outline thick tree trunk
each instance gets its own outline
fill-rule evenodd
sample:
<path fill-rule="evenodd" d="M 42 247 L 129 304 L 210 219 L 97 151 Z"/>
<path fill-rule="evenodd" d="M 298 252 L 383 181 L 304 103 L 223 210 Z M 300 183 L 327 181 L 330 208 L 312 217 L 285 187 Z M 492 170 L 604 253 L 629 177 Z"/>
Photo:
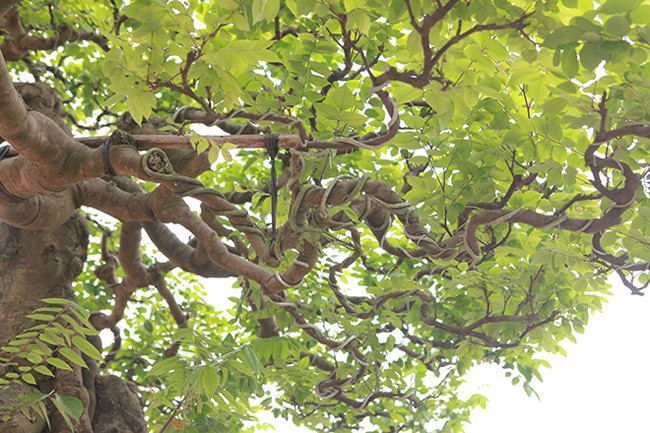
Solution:
<path fill-rule="evenodd" d="M 79 215 L 75 215 L 63 225 L 53 230 L 41 231 L 27 231 L 0 224 L 0 346 L 7 343 L 18 334 L 34 324 L 24 316 L 43 305 L 40 299 L 48 297 L 76 299 L 71 285 L 83 268 L 88 240 L 88 229 L 85 219 Z M 84 414 L 74 426 L 76 432 L 101 433 L 116 432 L 131 433 L 142 433 L 146 432 L 141 402 L 124 381 L 114 376 L 101 377 L 97 375 L 97 366 L 92 360 L 86 359 L 91 369 L 83 370 L 77 367 L 73 372 L 57 371 L 55 378 L 40 377 L 36 388 L 43 393 L 53 391 L 79 398 L 84 405 Z M 12 412 L 8 419 L 0 420 L 0 433 L 38 433 L 42 431 L 57 433 L 71 431 L 61 416 L 52 406 L 49 412 L 51 428 L 45 427 L 44 421 L 38 418 L 31 420 L 19 411 Z M 9 403 L 19 395 L 34 391 L 31 386 L 15 384 L 8 388 L 0 389 L 0 406 Z"/>

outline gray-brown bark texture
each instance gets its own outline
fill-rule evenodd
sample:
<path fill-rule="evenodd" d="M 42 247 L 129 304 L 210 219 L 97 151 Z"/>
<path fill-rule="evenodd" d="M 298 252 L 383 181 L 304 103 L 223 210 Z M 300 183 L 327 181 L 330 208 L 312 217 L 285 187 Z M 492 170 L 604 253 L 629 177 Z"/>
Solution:
<path fill-rule="evenodd" d="M 74 211 L 62 224 L 40 230 L 23 229 L 0 223 L 0 317 L 2 321 L 0 328 L 0 346 L 5 345 L 17 335 L 35 323 L 26 316 L 43 305 L 41 298 L 51 298 L 76 299 L 71 285 L 83 269 L 86 258 L 89 234 L 86 219 Z M 54 378 L 38 377 L 36 388 L 16 383 L 5 389 L 0 389 L 0 406 L 20 403 L 17 397 L 37 390 L 44 393 L 55 392 L 76 397 L 83 403 L 84 412 L 79 420 L 73 422 L 74 431 L 78 433 L 116 432 L 125 433 L 146 433 L 142 404 L 134 390 L 121 379 L 114 376 L 98 376 L 96 363 L 91 359 L 84 357 L 89 369 L 75 368 L 71 371 L 57 371 Z M 0 424 L 0 433 L 62 433 L 71 431 L 58 410 L 49 407 L 49 428 L 43 419 L 35 415 L 29 416 L 16 409 Z M 69 134 L 69 131 L 59 116 L 61 108 L 60 100 L 52 90 L 41 84 L 17 84 L 16 88 L 30 109 L 50 117 L 59 128 Z M 93 344 L 98 345 L 98 338 L 94 337 Z"/>

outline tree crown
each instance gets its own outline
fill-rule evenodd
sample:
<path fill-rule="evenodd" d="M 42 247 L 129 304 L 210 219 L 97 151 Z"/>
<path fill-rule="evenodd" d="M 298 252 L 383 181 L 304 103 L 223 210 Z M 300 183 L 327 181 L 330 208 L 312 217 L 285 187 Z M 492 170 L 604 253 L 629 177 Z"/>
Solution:
<path fill-rule="evenodd" d="M 2 65 L 0 91 L 7 104 L 0 114 L 0 133 L 19 155 L 0 162 L 4 222 L 27 229 L 44 229 L 63 223 L 78 206 L 91 217 L 91 256 L 102 262 L 87 265 L 76 285 L 81 304 L 94 312 L 89 321 L 99 330 L 123 323 L 127 337 L 108 368 L 126 373 L 145 389 L 150 427 L 173 424 L 186 432 L 240 430 L 252 411 L 262 407 L 313 428 L 337 431 L 459 431 L 473 406 L 486 404 L 481 395 L 463 399 L 457 391 L 467 370 L 481 361 L 498 363 L 529 395 L 543 362 L 539 352 L 562 352 L 561 342 L 580 331 L 608 293 L 606 275 L 616 272 L 631 291 L 640 295 L 648 283 L 649 201 L 643 186 L 648 171 L 650 6 L 639 0 L 488 1 L 364 0 L 228 0 L 42 1 L 6 2 L 1 49 L 11 76 L 48 84 L 64 100 L 27 112 Z M 196 277 L 237 277 L 231 307 L 224 312 L 201 301 L 203 292 Z M 106 142 L 78 137 L 118 130 Z M 169 225 L 181 225 L 193 236 L 188 242 Z M 39 114 L 55 115 L 66 113 L 56 124 Z M 152 241 L 141 251 L 141 231 Z M 226 132 L 228 139 L 205 139 Z M 29 105 L 29 90 L 20 92 Z M 108 222 L 97 211 L 115 218 Z"/>

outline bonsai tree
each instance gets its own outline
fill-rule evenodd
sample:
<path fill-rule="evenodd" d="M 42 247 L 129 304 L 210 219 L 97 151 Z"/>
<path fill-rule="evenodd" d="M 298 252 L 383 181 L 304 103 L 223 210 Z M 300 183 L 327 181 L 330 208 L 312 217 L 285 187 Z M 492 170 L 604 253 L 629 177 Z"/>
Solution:
<path fill-rule="evenodd" d="M 561 342 L 578 334 L 609 293 L 608 276 L 615 273 L 632 294 L 640 295 L 648 284 L 650 200 L 644 186 L 648 173 L 650 6 L 641 0 L 486 1 L 366 0 L 131 0 L 0 0 L 0 134 L 6 142 L 0 153 L 0 432 L 197 432 L 258 431 L 257 411 L 265 410 L 317 431 L 458 432 L 485 398 L 457 393 L 467 370 L 481 362 L 495 363 L 530 395 L 544 361 L 540 354 L 563 352 Z"/>

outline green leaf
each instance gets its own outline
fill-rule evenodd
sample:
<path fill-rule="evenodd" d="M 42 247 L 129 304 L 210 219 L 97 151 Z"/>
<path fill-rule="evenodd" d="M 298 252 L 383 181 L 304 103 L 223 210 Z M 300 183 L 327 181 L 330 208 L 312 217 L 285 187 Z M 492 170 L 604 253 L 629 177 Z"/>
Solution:
<path fill-rule="evenodd" d="M 140 125 L 144 119 L 149 118 L 156 103 L 156 97 L 150 92 L 134 89 L 127 95 L 126 102 L 126 106 L 135 122 Z"/>
<path fill-rule="evenodd" d="M 261 366 L 260 362 L 255 353 L 249 345 L 247 345 L 242 349 L 245 356 L 246 364 L 251 367 L 255 375 L 255 376 L 259 376 L 261 371 Z"/>
<path fill-rule="evenodd" d="M 54 398 L 55 398 L 57 408 L 63 413 L 68 416 L 78 421 L 83 413 L 84 408 L 81 400 L 71 395 L 67 395 L 55 394 Z"/>
<path fill-rule="evenodd" d="M 51 371 L 50 369 L 43 365 L 39 365 L 34 367 L 34 370 L 41 374 L 48 376 L 54 377 L 54 375 Z"/>
<path fill-rule="evenodd" d="M 65 344 L 65 340 L 51 329 L 46 329 L 40 336 L 39 334 L 39 339 L 44 342 L 52 345 L 57 346 Z"/>
<path fill-rule="evenodd" d="M 244 364 L 240 361 L 236 359 L 232 359 L 228 364 L 228 365 L 233 367 L 240 372 L 247 376 L 249 376 L 255 378 L 256 376 L 255 372 L 248 366 Z"/>
<path fill-rule="evenodd" d="M 221 152 L 221 154 L 226 162 L 231 162 L 233 161 L 233 157 L 231 151 L 237 149 L 237 145 L 233 143 L 227 142 L 221 144 L 220 148 Z"/>
<path fill-rule="evenodd" d="M 580 61 L 584 68 L 590 71 L 592 71 L 598 67 L 603 60 L 599 49 L 599 45 L 595 44 L 585 43 L 582 48 L 580 52 Z"/>
<path fill-rule="evenodd" d="M 38 313 L 34 314 L 30 314 L 25 316 L 30 319 L 48 322 L 54 320 L 55 316 L 48 314 L 43 314 Z"/>
<path fill-rule="evenodd" d="M 42 401 L 51 395 L 51 393 L 45 394 L 46 393 L 36 392 L 32 392 L 25 394 L 21 395 L 20 400 L 29 405 L 35 404 L 36 403 L 40 401 Z"/>
<path fill-rule="evenodd" d="M 72 368 L 64 361 L 58 358 L 49 358 L 45 361 L 49 364 L 61 370 L 72 371 Z"/>
<path fill-rule="evenodd" d="M 253 24 L 263 21 L 273 21 L 278 14 L 280 6 L 280 0 L 253 0 L 252 8 L 253 16 Z"/>
<path fill-rule="evenodd" d="M 30 385 L 36 385 L 36 380 L 33 375 L 29 373 L 26 373 L 21 376 L 21 377 L 24 382 Z"/>
<path fill-rule="evenodd" d="M 47 304 L 60 305 L 67 305 L 71 303 L 71 301 L 67 299 L 59 298 L 42 298 L 41 301 Z"/>
<path fill-rule="evenodd" d="M 212 395 L 216 393 L 218 387 L 220 382 L 220 378 L 214 368 L 208 366 L 201 369 L 200 381 L 204 391 L 208 395 Z"/>
<path fill-rule="evenodd" d="M 85 362 L 81 356 L 74 350 L 67 347 L 59 347 L 59 353 L 64 357 L 73 363 L 84 368 L 89 368 Z"/>
<path fill-rule="evenodd" d="M 42 356 L 35 352 L 31 352 L 27 354 L 26 359 L 32 364 L 38 364 L 43 360 Z"/>
<path fill-rule="evenodd" d="M 211 164 L 214 164 L 219 158 L 221 147 L 219 146 L 212 146 L 209 151 L 208 154 L 208 159 Z"/>
<path fill-rule="evenodd" d="M 183 362 L 176 356 L 168 358 L 157 361 L 147 374 L 147 377 L 163 376 L 171 372 L 176 371 L 183 370 Z"/>
<path fill-rule="evenodd" d="M 611 14 L 609 15 L 632 11 L 639 6 L 644 3 L 645 0 L 607 0 L 598 8 L 597 12 L 604 14 Z"/>
<path fill-rule="evenodd" d="M 268 49 L 271 44 L 269 41 L 236 40 L 229 43 L 228 46 L 205 56 L 205 58 L 221 68 L 225 68 L 230 71 L 233 75 L 238 75 L 244 71 L 249 65 L 257 65 L 261 62 L 272 62 L 281 63 L 281 59 L 272 51 Z M 223 72 L 219 72 L 219 76 L 223 79 L 225 76 Z"/>
<path fill-rule="evenodd" d="M 605 28 L 608 33 L 613 36 L 618 37 L 622 37 L 628 34 L 630 30 L 630 24 L 627 18 L 623 16 L 617 15 L 609 18 L 605 23 Z"/>
<path fill-rule="evenodd" d="M 206 151 L 211 145 L 211 144 L 210 140 L 205 137 L 200 136 L 196 135 L 192 135 L 190 139 L 192 147 L 195 149 L 198 154 L 200 154 Z"/>
<path fill-rule="evenodd" d="M 295 17 L 300 17 L 308 14 L 313 12 L 316 0 L 287 0 L 286 2 L 287 6 Z"/>
<path fill-rule="evenodd" d="M 86 339 L 77 335 L 72 337 L 72 341 L 73 345 L 83 353 L 89 357 L 98 361 L 102 360 L 102 356 L 95 346 Z"/>
<path fill-rule="evenodd" d="M 334 106 L 338 108 L 340 111 L 344 111 L 350 108 L 354 105 L 355 98 L 350 89 L 346 86 L 342 86 L 331 90 L 328 95 L 328 100 L 330 100 Z"/>
<path fill-rule="evenodd" d="M 650 4 L 646 4 L 638 7 L 632 10 L 629 15 L 630 18 L 633 23 L 643 24 L 647 24 L 650 20 Z"/>
<path fill-rule="evenodd" d="M 561 62 L 562 66 L 562 70 L 567 77 L 572 78 L 577 74 L 579 66 L 576 51 L 573 49 L 565 49 L 562 51 Z"/>
<path fill-rule="evenodd" d="M 366 7 L 366 0 L 344 0 L 343 3 L 346 11 L 350 12 L 351 11 L 358 8 L 362 9 Z"/>
<path fill-rule="evenodd" d="M 584 32 L 584 30 L 579 27 L 575 26 L 565 26 L 557 29 L 548 37 L 544 41 L 543 45 L 550 48 L 557 48 L 563 45 L 574 43 L 580 40 Z"/>
<path fill-rule="evenodd" d="M 370 18 L 368 14 L 365 10 L 361 9 L 355 9 L 348 13 L 348 23 L 352 29 L 357 29 L 360 33 L 364 34 L 368 34 L 370 30 L 371 22 Z"/>

